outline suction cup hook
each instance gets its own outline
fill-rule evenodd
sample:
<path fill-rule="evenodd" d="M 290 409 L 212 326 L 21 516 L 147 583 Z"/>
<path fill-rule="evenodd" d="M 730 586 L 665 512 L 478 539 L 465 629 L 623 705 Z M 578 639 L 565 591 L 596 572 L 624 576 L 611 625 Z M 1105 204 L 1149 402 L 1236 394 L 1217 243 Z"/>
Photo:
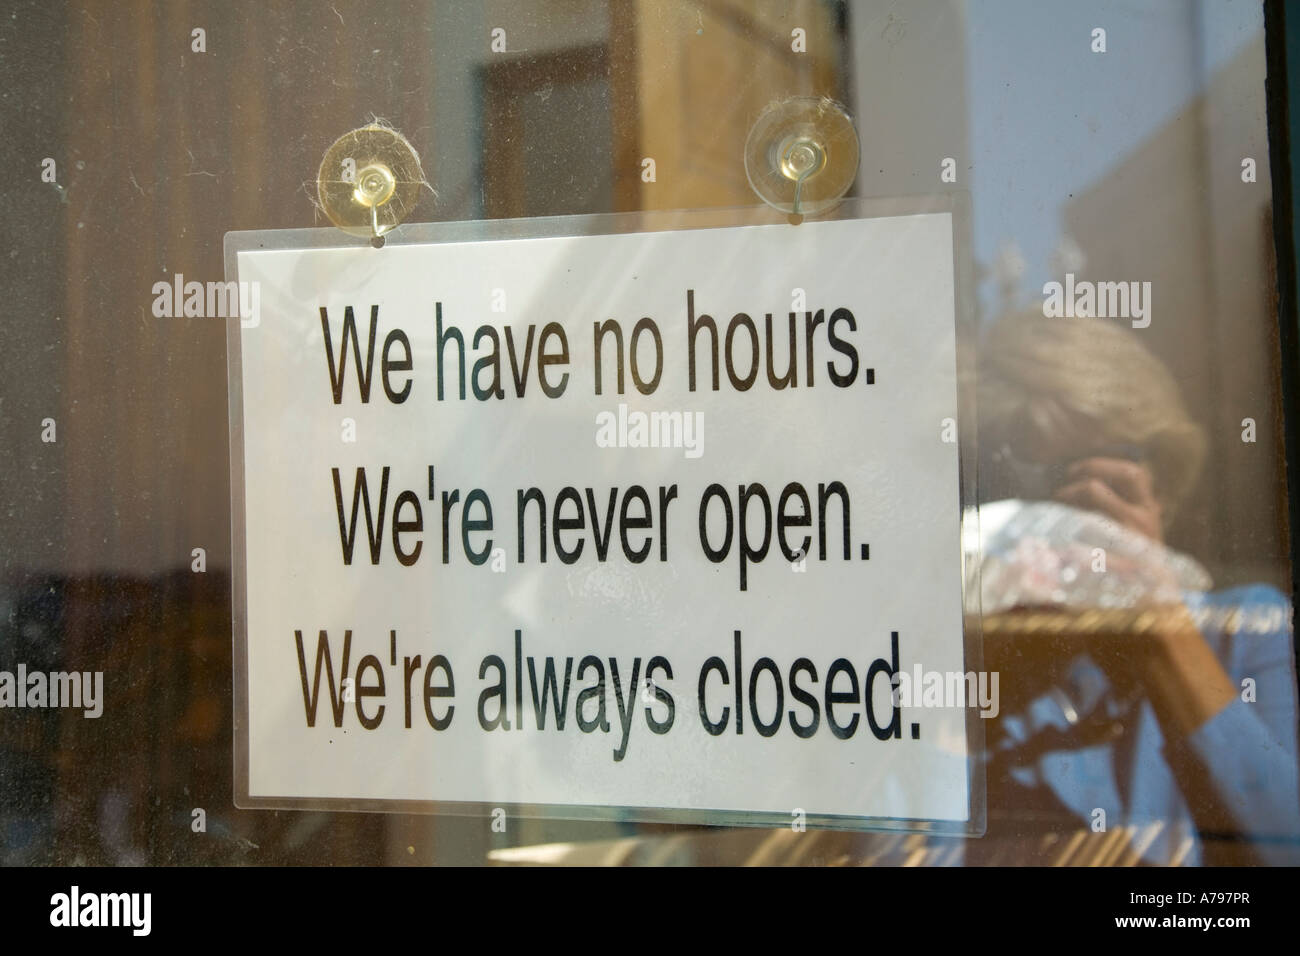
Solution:
<path fill-rule="evenodd" d="M 806 215 L 815 215 L 836 206 L 856 178 L 859 158 L 859 140 L 851 118 L 841 105 L 825 97 L 796 97 L 777 102 L 765 109 L 751 129 L 745 145 L 745 169 L 750 186 L 764 202 L 785 213 L 797 224 Z"/>
<path fill-rule="evenodd" d="M 334 225 L 351 235 L 370 238 L 380 244 L 384 234 L 403 221 L 418 201 L 420 190 L 426 183 L 417 154 L 409 142 L 395 130 L 375 123 L 343 134 L 326 152 L 318 172 L 317 186 L 320 205 Z"/>

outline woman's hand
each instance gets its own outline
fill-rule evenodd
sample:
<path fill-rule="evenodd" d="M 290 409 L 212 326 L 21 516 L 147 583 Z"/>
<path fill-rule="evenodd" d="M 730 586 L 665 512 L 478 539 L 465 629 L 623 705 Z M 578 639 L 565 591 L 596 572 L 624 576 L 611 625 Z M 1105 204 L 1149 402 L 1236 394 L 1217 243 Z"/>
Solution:
<path fill-rule="evenodd" d="M 1066 483 L 1055 492 L 1054 499 L 1062 503 L 1101 514 L 1156 541 L 1162 541 L 1162 508 L 1154 493 L 1154 479 L 1147 465 L 1125 459 L 1093 457 L 1074 462 L 1066 471 Z"/>

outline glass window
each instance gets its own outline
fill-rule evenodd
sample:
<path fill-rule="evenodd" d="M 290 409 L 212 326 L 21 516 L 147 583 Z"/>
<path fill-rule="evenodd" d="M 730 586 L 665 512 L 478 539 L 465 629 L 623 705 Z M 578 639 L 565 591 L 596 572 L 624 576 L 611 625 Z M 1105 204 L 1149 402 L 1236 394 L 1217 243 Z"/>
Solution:
<path fill-rule="evenodd" d="M 327 4 L 14 4 L 0 26 L 4 169 L 5 347 L 0 350 L 0 671 L 61 673 L 102 674 L 96 720 L 70 708 L 0 706 L 0 861 L 10 864 L 923 864 L 1203 865 L 1300 862 L 1291 556 L 1278 275 L 1294 276 L 1295 262 L 1277 261 L 1272 153 L 1264 13 L 1257 2 L 956 2 L 668 0 L 365 4 Z M 237 809 L 233 803 L 232 528 L 226 323 L 154 314 L 154 282 L 223 279 L 225 233 L 329 226 L 314 188 L 322 154 L 339 135 L 378 117 L 411 140 L 430 184 L 408 221 L 432 223 L 757 206 L 743 163 L 746 138 L 765 106 L 792 97 L 829 97 L 854 118 L 862 153 L 848 199 L 950 196 L 970 207 L 957 237 L 975 337 L 963 394 L 978 423 L 969 447 L 981 534 L 967 546 L 983 671 L 1000 675 L 997 716 L 983 721 L 979 779 L 987 793 L 984 835 L 522 817 L 498 833 L 489 814 Z"/>

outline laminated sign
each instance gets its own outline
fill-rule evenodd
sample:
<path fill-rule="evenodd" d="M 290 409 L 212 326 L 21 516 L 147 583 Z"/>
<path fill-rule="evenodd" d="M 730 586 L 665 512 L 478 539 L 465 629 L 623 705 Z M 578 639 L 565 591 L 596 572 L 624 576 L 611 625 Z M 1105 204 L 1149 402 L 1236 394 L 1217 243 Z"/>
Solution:
<path fill-rule="evenodd" d="M 979 712 L 950 688 L 973 686 L 963 608 L 958 386 L 959 290 L 953 204 L 945 198 L 793 225 L 757 211 L 705 217 L 584 218 L 403 227 L 379 249 L 324 230 L 229 234 L 227 276 L 238 284 L 242 312 L 230 331 L 236 642 L 236 803 L 246 807 L 341 806 L 398 810 L 475 809 L 574 817 L 974 829 L 979 822 L 970 758 Z"/>

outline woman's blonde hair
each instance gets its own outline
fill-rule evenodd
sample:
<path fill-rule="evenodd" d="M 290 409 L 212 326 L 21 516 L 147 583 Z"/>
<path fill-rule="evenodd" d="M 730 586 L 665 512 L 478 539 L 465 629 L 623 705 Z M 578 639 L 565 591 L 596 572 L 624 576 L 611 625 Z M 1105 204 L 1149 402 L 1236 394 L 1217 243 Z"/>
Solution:
<path fill-rule="evenodd" d="M 1104 444 L 1140 446 L 1155 478 L 1155 491 L 1167 520 L 1195 486 L 1206 456 L 1205 432 L 1189 417 L 1176 383 L 1162 362 L 1147 350 L 1132 331 L 1104 318 L 1046 318 L 1038 311 L 1007 316 L 990 327 L 980 345 L 977 387 L 980 434 L 1023 434 L 1026 429 L 1044 430 L 1059 422 L 1070 422 Z"/>

